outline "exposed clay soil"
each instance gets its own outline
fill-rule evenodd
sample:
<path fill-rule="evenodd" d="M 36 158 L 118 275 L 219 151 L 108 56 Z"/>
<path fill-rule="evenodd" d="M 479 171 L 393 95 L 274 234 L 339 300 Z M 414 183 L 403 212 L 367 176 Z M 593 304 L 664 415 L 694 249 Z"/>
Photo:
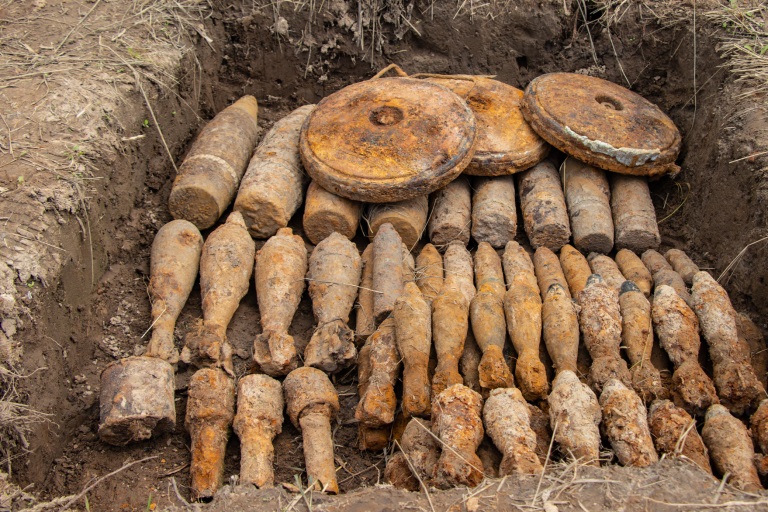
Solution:
<path fill-rule="evenodd" d="M 296 106 L 317 101 L 344 86 L 365 79 L 391 61 L 410 72 L 490 74 L 521 89 L 536 75 L 556 71 L 581 71 L 627 85 L 667 111 L 683 132 L 682 174 L 674 181 L 666 178 L 651 186 L 665 247 L 683 248 L 717 277 L 746 244 L 765 236 L 768 195 L 765 158 L 727 163 L 755 152 L 768 140 L 768 123 L 753 99 L 736 100 L 740 88 L 719 65 L 714 28 L 700 23 L 695 46 L 689 22 L 666 24 L 632 8 L 609 30 L 595 23 L 589 36 L 574 3 L 551 0 L 498 8 L 494 18 L 458 7 L 456 2 L 417 2 L 411 11 L 377 16 L 380 26 L 364 16 L 360 26 L 356 3 L 334 0 L 315 13 L 301 3 L 215 2 L 212 14 L 196 29 L 183 34 L 195 47 L 179 57 L 178 84 L 169 89 L 147 84 L 152 106 L 175 162 L 180 162 L 186 146 L 205 120 L 245 93 L 258 97 L 263 131 Z M 82 164 L 102 179 L 87 183 L 89 236 L 83 210 L 74 205 L 69 213 L 59 211 L 61 191 L 53 189 L 46 201 L 27 202 L 28 190 L 48 190 L 53 177 L 26 173 L 22 192 L 17 167 L 2 160 L 3 203 L 8 233 L 40 220 L 47 241 L 52 228 L 67 257 L 41 267 L 59 265 L 59 272 L 21 273 L 16 252 L 0 249 L 21 289 L 17 338 L 22 344 L 21 368 L 28 374 L 45 367 L 20 383 L 32 407 L 52 415 L 49 422 L 37 424 L 28 438 L 30 454 L 18 449 L 9 464 L 14 481 L 46 498 L 78 493 L 95 478 L 120 468 L 126 462 L 154 456 L 111 477 L 87 494 L 91 510 L 146 510 L 149 500 L 161 508 L 182 507 L 188 481 L 189 441 L 183 427 L 189 369 L 181 367 L 177 377 L 177 430 L 160 438 L 118 449 L 97 439 L 99 373 L 111 360 L 141 352 L 149 320 L 148 281 L 150 244 L 158 228 L 171 219 L 166 204 L 175 172 L 154 129 L 142 95 L 130 81 L 117 80 L 114 87 L 126 86 L 127 101 L 106 110 L 116 136 L 112 148 L 97 148 Z M 717 493 L 717 484 L 684 464 L 666 464 L 637 473 L 618 468 L 576 475 L 576 469 L 557 469 L 559 476 L 580 481 L 550 500 L 563 510 L 578 510 L 579 501 L 590 510 L 613 510 L 620 505 L 655 510 L 655 503 L 634 493 L 669 503 L 710 501 Z M 386 454 L 359 452 L 356 447 L 356 371 L 336 376 L 342 406 L 334 437 L 342 493 L 381 483 Z M 7 33 L 35 49 L 58 41 L 81 20 L 88 29 L 72 38 L 73 57 L 121 10 L 114 2 L 97 5 L 66 0 L 42 2 L 36 16 L 59 19 L 54 37 L 42 32 L 48 23 L 9 24 Z M 748 312 L 765 331 L 768 320 L 768 244 L 751 247 L 726 283 L 737 309 Z M 457 510 L 509 509 L 533 498 L 536 482 L 513 478 L 498 488 L 487 488 L 473 498 L 465 489 L 432 495 L 436 511 L 458 506 Z M 360 510 L 429 509 L 425 496 L 378 488 L 333 501 L 315 495 L 315 509 Z M 260 329 L 254 289 L 249 290 L 229 329 L 238 375 L 248 373 L 252 341 Z M 275 442 L 276 482 L 294 484 L 304 468 L 300 434 L 287 420 Z M 294 502 L 297 510 L 309 505 L 282 490 L 258 493 L 241 489 L 218 497 L 213 508 L 227 510 L 283 508 Z M 7 105 L 33 103 L 45 91 L 45 84 L 26 82 L 0 92 Z M 290 331 L 299 344 L 307 343 L 313 328 L 311 305 L 305 296 Z M 177 344 L 201 317 L 199 288 L 195 289 L 177 325 Z M 53 129 L 21 126 L 19 134 L 42 146 Z M 238 474 L 239 446 L 235 438 L 228 447 L 226 475 Z M 10 5 L 0 19 L 25 19 L 18 6 Z M 646 485 L 664 487 L 658 494 L 644 491 Z M 65 82 L 53 84 L 54 93 L 62 94 Z M 693 51 L 697 56 L 695 102 Z M 292 226 L 300 232 L 299 211 Z M 541 490 L 556 485 L 547 478 Z M 94 6 L 93 17 L 82 18 Z"/>

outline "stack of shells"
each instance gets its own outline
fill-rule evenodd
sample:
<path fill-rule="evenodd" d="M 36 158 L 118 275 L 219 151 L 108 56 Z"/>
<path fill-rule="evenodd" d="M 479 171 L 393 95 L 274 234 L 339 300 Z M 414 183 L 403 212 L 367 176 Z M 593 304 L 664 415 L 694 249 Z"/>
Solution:
<path fill-rule="evenodd" d="M 748 492 L 762 488 L 757 470 L 768 474 L 768 457 L 755 456 L 753 441 L 768 456 L 768 411 L 765 346 L 759 327 L 733 308 L 725 290 L 680 249 L 657 253 L 661 240 L 646 177 L 610 173 L 550 150 L 542 140 L 536 158 L 478 176 L 463 175 L 429 195 L 392 203 L 366 205 L 331 193 L 306 177 L 299 149 L 300 130 L 315 106 L 303 106 L 276 123 L 253 152 L 258 133 L 256 100 L 248 95 L 220 113 L 200 133 L 180 169 L 169 198 L 174 221 L 161 228 L 153 244 L 150 289 L 153 335 L 145 355 L 111 364 L 102 375 L 100 436 L 118 446 L 174 429 L 173 372 L 179 360 L 200 369 L 191 377 L 185 423 L 192 439 L 191 498 L 209 499 L 224 482 L 224 451 L 232 428 L 241 439 L 241 482 L 265 488 L 274 484 L 272 439 L 281 432 L 284 413 L 302 433 L 308 485 L 321 492 L 338 493 L 330 426 L 339 410 L 338 395 L 328 376 L 357 365 L 359 400 L 356 411 L 360 450 L 389 450 L 385 479 L 400 488 L 475 486 L 484 478 L 517 473 L 540 474 L 548 462 L 569 458 L 597 466 L 614 461 L 626 466 L 649 466 L 661 455 L 681 456 Z M 256 373 L 236 380 L 226 330 L 254 275 L 262 330 L 252 345 Z M 187 336 L 180 354 L 173 344 L 174 324 L 198 276 L 203 300 L 203 321 Z M 288 330 L 307 284 L 317 326 L 302 355 Z M 211 228 L 234 200 L 234 211 L 204 241 L 198 229 Z M 303 203 L 303 237 L 287 226 Z M 699 365 L 700 332 L 707 344 L 712 367 Z M 525 235 L 518 235 L 518 197 Z M 601 451 L 601 436 L 609 441 L 612 452 Z M 357 237 L 362 217 L 367 244 Z M 253 239 L 266 239 L 258 253 Z M 479 163 L 468 170 L 483 174 Z"/>

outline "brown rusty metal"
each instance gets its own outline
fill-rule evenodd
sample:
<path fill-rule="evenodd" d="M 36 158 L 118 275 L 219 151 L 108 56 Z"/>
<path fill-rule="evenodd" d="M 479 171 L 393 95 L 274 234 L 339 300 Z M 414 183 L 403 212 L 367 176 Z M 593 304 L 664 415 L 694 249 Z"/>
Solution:
<path fill-rule="evenodd" d="M 523 97 L 523 91 L 499 81 L 486 77 L 468 77 L 459 79 L 448 76 L 442 77 L 433 75 L 426 80 L 446 87 L 465 100 L 475 115 L 477 122 L 477 133 L 476 152 L 463 174 L 481 176 L 495 176 L 512 174 L 528 169 L 546 157 L 551 146 L 535 132 L 524 118 L 520 109 L 520 103 Z"/>
<path fill-rule="evenodd" d="M 351 85 L 323 99 L 303 125 L 300 140 L 301 158 L 307 173 L 325 189 L 345 198 L 369 202 L 394 202 L 425 195 L 446 185 L 460 174 L 472 159 L 477 130 L 474 114 L 463 100 L 446 88 L 423 80 L 401 77 L 370 80 Z"/>
<path fill-rule="evenodd" d="M 107 443 L 120 446 L 147 439 L 155 435 L 174 430 L 176 422 L 176 414 L 174 400 L 174 369 L 167 361 L 154 357 L 138 357 L 126 358 L 112 363 L 105 368 L 101 376 L 100 405 L 100 423 L 98 433 L 101 440 Z"/>
<path fill-rule="evenodd" d="M 525 118 L 539 135 L 556 148 L 586 163 L 603 169 L 625 174 L 655 176 L 676 172 L 680 169 L 675 164 L 681 145 L 681 135 L 671 119 L 656 106 L 637 94 L 623 87 L 598 78 L 572 73 L 552 73 L 537 77 L 527 86 L 521 106 Z"/>

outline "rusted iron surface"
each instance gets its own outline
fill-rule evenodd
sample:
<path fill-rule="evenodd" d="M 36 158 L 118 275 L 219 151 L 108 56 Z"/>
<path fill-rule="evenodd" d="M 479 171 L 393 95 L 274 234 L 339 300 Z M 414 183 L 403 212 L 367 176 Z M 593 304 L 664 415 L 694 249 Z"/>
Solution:
<path fill-rule="evenodd" d="M 446 185 L 462 172 L 473 157 L 476 134 L 475 116 L 464 101 L 446 88 L 423 80 L 397 77 L 371 80 L 351 85 L 323 99 L 303 125 L 300 140 L 300 151 L 305 169 L 322 187 L 342 197 L 367 202 L 394 202 L 425 195 Z"/>
<path fill-rule="evenodd" d="M 524 118 L 520 109 L 520 103 L 523 97 L 523 91 L 494 79 L 479 76 L 468 79 L 460 79 L 432 76 L 427 80 L 447 87 L 464 99 L 472 110 L 477 120 L 477 133 L 476 152 L 463 174 L 482 176 L 496 176 L 513 174 L 527 169 L 539 162 L 549 153 L 550 145 L 535 132 Z"/>
<path fill-rule="evenodd" d="M 598 78 L 572 73 L 552 73 L 537 77 L 527 86 L 521 106 L 525 118 L 537 133 L 556 148 L 584 162 L 599 168 L 625 174 L 655 176 L 679 171 L 674 162 L 681 148 L 681 135 L 671 119 L 655 105 L 628 89 Z"/>

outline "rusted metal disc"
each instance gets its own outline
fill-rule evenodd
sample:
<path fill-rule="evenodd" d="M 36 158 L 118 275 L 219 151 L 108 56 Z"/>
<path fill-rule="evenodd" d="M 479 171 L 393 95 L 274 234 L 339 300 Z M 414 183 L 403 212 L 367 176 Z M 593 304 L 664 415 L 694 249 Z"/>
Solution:
<path fill-rule="evenodd" d="M 462 99 L 444 87 L 418 79 L 396 77 L 375 79 L 351 85 L 323 99 L 306 120 L 301 130 L 300 149 L 303 164 L 310 176 L 324 188 L 340 196 L 355 200 L 378 203 L 399 201 L 425 195 L 446 185 L 460 174 L 471 160 L 476 136 L 476 122 L 473 113 Z"/>
<path fill-rule="evenodd" d="M 680 150 L 681 140 L 680 133 L 670 118 L 656 106 L 630 90 L 602 79 L 571 73 L 553 73 L 537 77 L 527 86 L 521 108 L 525 117 L 538 134 L 558 149 L 586 163 L 603 169 L 631 175 L 657 176 L 679 170 L 674 162 Z"/>
<path fill-rule="evenodd" d="M 519 106 L 523 96 L 523 91 L 493 79 L 484 77 L 463 77 L 459 79 L 448 77 L 431 76 L 427 80 L 447 87 L 466 101 L 474 113 L 477 121 L 477 137 L 475 154 L 463 174 L 482 176 L 495 176 L 512 174 L 528 169 L 545 158 L 551 146 L 535 132 L 524 118 Z"/>

